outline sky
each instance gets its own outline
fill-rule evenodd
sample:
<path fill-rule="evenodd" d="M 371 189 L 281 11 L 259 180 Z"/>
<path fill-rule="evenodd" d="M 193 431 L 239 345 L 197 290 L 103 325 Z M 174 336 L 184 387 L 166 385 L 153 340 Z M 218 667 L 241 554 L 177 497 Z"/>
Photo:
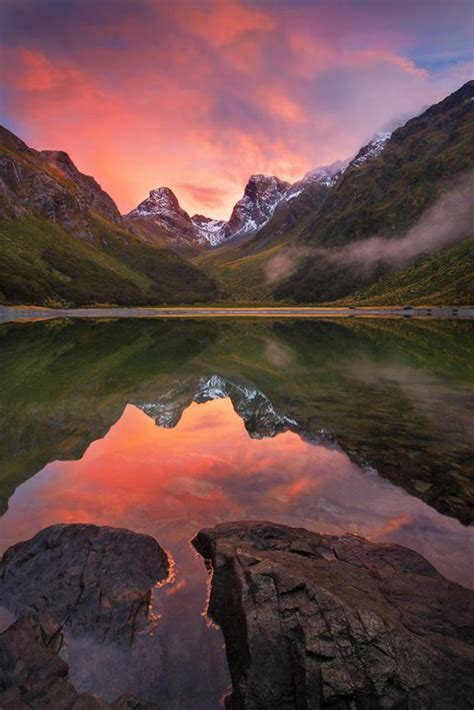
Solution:
<path fill-rule="evenodd" d="M 474 3 L 470 0 L 132 0 L 0 0 L 0 122 L 36 149 L 66 149 L 80 170 L 93 175 L 125 214 L 159 186 L 171 187 L 186 210 L 227 220 L 251 173 L 267 173 L 294 182 L 309 169 L 351 156 L 379 130 L 390 130 L 473 78 Z"/>

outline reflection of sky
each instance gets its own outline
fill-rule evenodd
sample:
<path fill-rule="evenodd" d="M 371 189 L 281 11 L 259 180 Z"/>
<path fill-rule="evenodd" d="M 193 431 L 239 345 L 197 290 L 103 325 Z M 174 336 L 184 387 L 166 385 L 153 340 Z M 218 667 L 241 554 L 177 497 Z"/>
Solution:
<path fill-rule="evenodd" d="M 353 531 L 377 541 L 397 542 L 419 551 L 450 579 L 472 586 L 472 532 L 452 518 L 447 518 L 370 471 L 361 470 L 340 450 L 310 445 L 291 432 L 282 434 L 273 439 L 251 440 L 228 399 L 199 404 L 192 403 L 174 429 L 161 429 L 141 411 L 129 405 L 119 421 L 104 438 L 93 443 L 79 462 L 54 462 L 19 488 L 10 501 L 9 510 L 0 521 L 0 538 L 3 549 L 20 539 L 26 539 L 45 526 L 59 522 L 89 522 L 112 525 L 152 534 L 176 560 L 176 577 L 172 584 L 158 593 L 156 604 L 160 618 L 155 646 L 155 676 L 140 681 L 145 692 L 176 693 L 191 693 L 195 677 L 201 678 L 203 698 L 201 707 L 212 707 L 216 700 L 205 692 L 216 683 L 208 676 L 211 659 L 223 692 L 226 682 L 219 632 L 208 629 L 200 614 L 205 606 L 206 576 L 203 564 L 191 550 L 187 542 L 198 529 L 224 520 L 265 519 L 332 533 Z M 71 647 L 72 668 L 78 683 L 114 697 L 136 685 L 132 670 L 141 666 L 145 646 L 137 645 L 135 661 L 108 648 L 85 652 L 79 641 Z M 109 668 L 109 677 L 104 679 L 104 665 Z M 190 657 L 190 648 L 195 650 L 194 661 Z M 181 680 L 186 675 L 189 687 Z"/>

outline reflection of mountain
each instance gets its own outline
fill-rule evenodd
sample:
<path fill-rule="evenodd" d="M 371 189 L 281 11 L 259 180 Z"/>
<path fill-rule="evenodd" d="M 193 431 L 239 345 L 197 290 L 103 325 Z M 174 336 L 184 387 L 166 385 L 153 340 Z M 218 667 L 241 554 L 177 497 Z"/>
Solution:
<path fill-rule="evenodd" d="M 297 422 L 276 411 L 272 403 L 264 393 L 254 388 L 241 383 L 231 382 L 218 375 L 213 375 L 209 378 L 203 377 L 178 383 L 176 387 L 166 391 L 159 397 L 152 402 L 146 403 L 134 402 L 137 406 L 154 419 L 157 425 L 169 428 L 177 425 L 184 411 L 192 402 L 203 403 L 209 401 L 228 397 L 231 401 L 235 411 L 243 420 L 250 437 L 255 438 L 274 437 L 280 432 L 289 430 L 300 431 Z"/>
<path fill-rule="evenodd" d="M 140 397 L 142 389 L 147 392 L 172 386 L 174 372 L 209 344 L 217 332 L 213 324 L 178 323 L 148 323 L 132 321 L 113 321 L 96 325 L 92 323 L 64 322 L 25 326 L 6 326 L 0 329 L 0 356 L 2 376 L 0 410 L 1 427 L 0 442 L 0 458 L 2 462 L 0 490 L 0 507 L 4 507 L 14 488 L 54 459 L 80 459 L 91 442 L 102 437 L 121 415 L 125 406 L 133 395 Z"/>
<path fill-rule="evenodd" d="M 363 322 L 279 321 L 272 322 L 146 321 L 76 322 L 5 326 L 0 330 L 2 389 L 0 454 L 3 462 L 1 490 L 6 502 L 16 486 L 54 459 L 78 459 L 93 440 L 101 437 L 120 416 L 126 403 L 136 404 L 161 426 L 175 426 L 190 403 L 228 396 L 252 437 L 269 437 L 289 428 L 309 440 L 336 441 L 354 460 L 375 467 L 380 474 L 437 509 L 466 523 L 471 520 L 474 495 L 472 440 L 473 372 L 471 358 L 474 323 L 371 321 Z"/>

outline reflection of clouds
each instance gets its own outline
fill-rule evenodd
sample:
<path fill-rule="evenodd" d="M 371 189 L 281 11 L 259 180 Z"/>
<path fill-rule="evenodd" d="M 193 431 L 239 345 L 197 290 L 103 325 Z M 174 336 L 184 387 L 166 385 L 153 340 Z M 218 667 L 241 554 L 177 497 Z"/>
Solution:
<path fill-rule="evenodd" d="M 216 489 L 216 486 L 212 483 L 199 479 L 183 477 L 178 477 L 172 481 L 166 486 L 166 490 L 171 493 L 177 495 L 181 495 L 185 493 L 204 498 Z"/>
<path fill-rule="evenodd" d="M 449 428 L 463 427 L 468 430 L 474 427 L 474 420 L 471 413 L 472 405 L 473 388 L 468 383 L 464 383 L 462 387 L 451 381 L 447 382 L 434 374 L 426 372 L 396 360 L 380 362 L 361 358 L 354 363 L 345 365 L 344 370 L 352 379 L 358 380 L 364 384 L 383 388 L 389 383 L 398 386 L 400 390 L 416 407 L 418 412 L 429 418 L 432 424 L 438 422 L 442 429 Z M 445 417 L 448 409 L 450 414 L 449 418 Z"/>
<path fill-rule="evenodd" d="M 265 344 L 264 355 L 270 363 L 277 367 L 286 367 L 295 361 L 295 353 L 290 347 L 283 343 L 271 338 L 267 338 Z"/>

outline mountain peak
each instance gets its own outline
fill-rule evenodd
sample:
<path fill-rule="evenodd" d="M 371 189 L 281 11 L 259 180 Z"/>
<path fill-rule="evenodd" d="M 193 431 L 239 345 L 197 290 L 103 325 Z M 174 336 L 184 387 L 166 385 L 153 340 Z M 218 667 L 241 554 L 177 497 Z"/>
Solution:
<path fill-rule="evenodd" d="M 165 200 L 170 202 L 179 204 L 178 200 L 174 192 L 168 187 L 162 186 L 150 190 L 149 195 L 149 199 L 156 201 Z"/>
<path fill-rule="evenodd" d="M 166 187 L 158 187 L 150 190 L 148 198 L 144 200 L 133 210 L 126 216 L 131 219 L 142 218 L 152 218 L 156 217 L 160 219 L 177 220 L 180 222 L 191 223 L 191 219 L 186 211 L 182 209 L 176 196 L 170 188 Z"/>
<path fill-rule="evenodd" d="M 262 192 L 266 190 L 271 190 L 277 192 L 282 193 L 290 187 L 290 183 L 284 181 L 275 176 L 271 176 L 263 174 L 254 174 L 249 177 L 245 190 L 245 194 L 249 191 L 254 191 Z"/>
<path fill-rule="evenodd" d="M 226 236 L 230 237 L 253 233 L 269 220 L 278 204 L 283 198 L 290 187 L 290 183 L 283 181 L 276 177 L 262 174 L 255 174 L 249 177 L 243 196 L 234 206 L 230 219 L 226 226 Z"/>

